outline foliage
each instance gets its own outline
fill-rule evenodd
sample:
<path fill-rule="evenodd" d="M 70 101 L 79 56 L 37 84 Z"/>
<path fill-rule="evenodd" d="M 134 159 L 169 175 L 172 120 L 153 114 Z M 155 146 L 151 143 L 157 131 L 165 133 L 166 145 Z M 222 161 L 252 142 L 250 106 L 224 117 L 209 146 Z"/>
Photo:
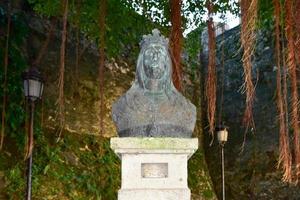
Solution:
<path fill-rule="evenodd" d="M 269 29 L 273 29 L 274 23 L 274 14 L 273 16 L 274 7 L 272 1 L 265 0 L 262 0 L 258 1 L 258 27 L 260 28 Z"/>
<path fill-rule="evenodd" d="M 72 136 L 68 135 L 59 145 L 55 144 L 53 135 L 47 133 L 42 131 L 39 123 L 35 123 L 35 132 L 36 143 L 33 153 L 33 183 L 32 187 L 33 197 L 37 199 L 43 199 L 45 194 L 55 196 L 60 194 L 69 199 L 115 199 L 117 188 L 119 184 L 119 168 L 118 161 L 114 153 L 109 150 L 109 144 L 108 139 L 96 139 L 92 136 L 87 136 L 83 139 L 76 138 L 72 140 Z M 26 60 L 23 49 L 26 39 L 28 31 L 28 27 L 24 22 L 24 16 L 20 13 L 14 13 L 12 16 L 12 31 L 9 46 L 8 86 L 7 90 L 8 102 L 7 114 L 6 139 L 4 146 L 4 150 L 0 155 L 0 170 L 4 172 L 6 185 L 5 190 L 6 199 L 23 199 L 26 184 L 24 176 L 26 167 L 23 156 L 23 152 L 25 140 L 25 109 L 22 85 L 21 75 L 27 66 Z M 73 151 L 79 156 L 80 166 L 70 166 L 63 153 Z M 6 27 L 6 14 L 4 9 L 0 8 L 0 23 L 1 27 Z M 5 37 L 0 37 L 0 46 L 5 46 Z M 3 82 L 3 68 L 0 69 L 0 81 Z M 38 107 L 35 119 L 38 122 L 40 118 Z M 0 59 L 3 60 L 3 48 L 0 48 Z M 1 88 L 0 95 L 2 96 L 3 87 Z"/>
<path fill-rule="evenodd" d="M 141 35 L 149 33 L 154 27 L 159 28 L 165 34 L 169 34 L 170 18 L 170 10 L 169 1 L 165 0 L 161 1 L 147 0 L 140 1 L 134 0 L 110 0 L 108 3 L 106 25 L 107 36 L 106 37 L 106 52 L 109 57 L 116 57 L 120 55 L 126 56 L 127 52 L 132 52 L 137 53 L 138 42 L 140 39 Z M 100 4 L 98 0 L 82 0 L 76 1 L 74 0 L 69 2 L 69 13 L 68 22 L 76 27 L 78 26 L 84 35 L 92 41 L 96 41 L 98 44 L 99 36 L 99 30 L 98 21 L 100 13 L 99 10 Z M 182 6 L 183 19 L 182 30 L 198 27 L 206 20 L 203 15 L 207 12 L 205 8 L 205 1 L 201 0 L 187 0 Z M 62 13 L 62 8 L 61 1 L 57 0 L 28 0 L 36 12 L 47 17 L 53 16 L 57 17 L 61 17 Z M 222 0 L 222 1 L 215 1 L 215 12 L 224 13 L 229 11 L 237 15 L 238 11 L 238 5 L 237 1 Z"/>
<path fill-rule="evenodd" d="M 162 26 L 167 27 L 171 25 L 170 12 L 170 6 L 168 0 L 157 1 L 153 0 L 145 0 L 141 1 L 137 0 L 123 0 L 124 4 L 128 7 L 132 8 L 139 13 L 143 15 L 152 21 Z M 182 12 L 183 22 L 182 26 L 183 30 L 197 27 L 202 26 L 200 25 L 207 20 L 203 17 L 207 12 L 205 4 L 206 4 L 206 0 L 187 0 L 182 2 Z M 228 11 L 238 16 L 239 10 L 239 4 L 237 0 L 218 0 L 213 1 L 214 5 L 214 13 L 224 14 Z"/>
<path fill-rule="evenodd" d="M 106 54 L 110 57 L 116 57 L 120 55 L 125 55 L 133 51 L 137 53 L 137 41 L 139 41 L 141 36 L 153 28 L 155 24 L 148 23 L 148 20 L 134 12 L 133 8 L 127 7 L 121 0 L 110 0 L 107 7 L 106 30 Z M 69 3 L 69 10 L 68 23 L 76 27 L 79 27 L 81 31 L 90 41 L 95 41 L 99 45 L 99 27 L 98 23 L 100 15 L 100 1 L 96 0 L 84 0 L 76 1 L 74 0 Z M 56 1 L 46 0 L 28 0 L 36 12 L 47 17 L 61 17 L 62 9 L 61 1 L 55 0 Z M 143 24 L 143 26 L 135 26 L 138 24 Z"/>
<path fill-rule="evenodd" d="M 74 135 L 67 133 L 64 138 L 59 144 L 55 144 L 54 139 L 51 133 L 44 132 L 43 134 L 39 134 L 33 154 L 33 183 L 32 188 L 33 198 L 40 199 L 54 197 L 62 199 L 115 199 L 117 190 L 120 184 L 120 164 L 117 157 L 109 148 L 109 139 L 105 139 L 94 136 L 84 136 Z M 22 199 L 26 183 L 23 177 L 24 165 L 23 160 L 19 159 L 17 162 L 11 163 L 9 168 L 5 170 L 7 180 L 6 195 L 8 199 Z M 1 155 L 3 161 L 10 159 L 9 156 Z"/>
<path fill-rule="evenodd" d="M 148 0 L 138 1 L 140 0 L 121 0 L 124 5 L 128 8 L 130 8 L 134 10 L 140 14 L 144 16 L 149 20 L 155 22 L 153 23 L 159 24 L 162 26 L 170 26 L 170 10 L 169 1 L 167 0 L 158 1 Z"/>
<path fill-rule="evenodd" d="M 28 0 L 29 3 L 34 4 L 35 4 L 34 9 L 37 13 L 44 15 L 48 17 L 53 16 L 57 16 L 61 15 L 62 11 L 62 5 L 60 0 Z"/>
<path fill-rule="evenodd" d="M 182 9 L 184 14 L 186 23 L 185 24 L 184 28 L 189 29 L 192 27 L 201 27 L 202 24 L 208 19 L 203 16 L 207 15 L 208 12 L 206 8 L 206 1 L 202 0 L 187 0 Z M 213 13 L 220 14 L 223 18 L 225 17 L 225 13 L 228 12 L 235 14 L 233 15 L 238 15 L 239 13 L 239 4 L 237 0 L 213 0 L 212 2 L 214 6 L 213 7 Z"/>
<path fill-rule="evenodd" d="M 215 195 L 211 185 L 210 179 L 204 171 L 208 171 L 205 161 L 203 150 L 200 149 L 195 153 L 189 161 L 188 165 L 188 169 L 189 175 L 188 184 L 192 191 L 192 194 L 196 196 L 195 199 L 203 199 L 199 197 L 202 197 L 207 200 L 211 199 L 215 199 Z"/>
<path fill-rule="evenodd" d="M 203 25 L 187 35 L 187 37 L 185 41 L 184 47 L 187 52 L 186 52 L 191 61 L 193 60 L 197 60 L 197 56 L 198 57 L 201 50 L 201 38 L 200 36 L 205 26 L 203 23 Z"/>
<path fill-rule="evenodd" d="M 23 95 L 21 75 L 24 70 L 27 66 L 26 59 L 23 53 L 21 48 L 25 41 L 25 37 L 28 32 L 28 28 L 22 19 L 24 16 L 20 13 L 13 13 L 12 16 L 11 27 L 12 27 L 10 36 L 9 41 L 9 53 L 8 70 L 7 89 L 6 87 L 7 95 L 6 124 L 5 131 L 8 137 L 12 138 L 17 141 L 17 147 L 22 150 L 24 143 L 24 137 L 19 137 L 24 135 L 24 123 L 25 119 L 24 100 Z M 0 27 L 7 27 L 7 15 L 4 10 L 0 6 Z M 4 77 L 4 71 L 3 66 L 0 70 L 0 82 L 3 83 Z M 0 48 L 0 59 L 2 63 L 4 59 L 4 48 Z M 0 37 L 0 46 L 4 47 L 6 37 Z M 0 94 L 2 100 L 3 98 L 3 84 L 1 84 L 1 89 Z"/>

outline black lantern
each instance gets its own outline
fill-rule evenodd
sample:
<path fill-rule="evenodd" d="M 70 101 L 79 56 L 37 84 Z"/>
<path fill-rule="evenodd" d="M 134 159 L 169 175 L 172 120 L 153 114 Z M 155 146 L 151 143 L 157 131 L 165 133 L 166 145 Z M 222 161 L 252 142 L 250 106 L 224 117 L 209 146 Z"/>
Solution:
<path fill-rule="evenodd" d="M 221 147 L 221 164 L 222 182 L 222 200 L 225 200 L 225 166 L 224 149 L 225 143 L 227 142 L 228 136 L 228 132 L 227 129 L 229 128 L 223 125 L 220 125 L 220 126 L 216 128 L 217 133 L 217 137 L 220 145 Z"/>
<path fill-rule="evenodd" d="M 22 74 L 24 90 L 24 94 L 27 100 L 29 100 L 30 122 L 28 129 L 28 145 L 33 145 L 33 133 L 34 129 L 33 125 L 34 115 L 35 102 L 36 100 L 41 98 L 43 90 L 43 81 L 42 77 L 40 73 L 37 69 L 32 67 L 28 70 L 27 70 Z M 32 162 L 32 154 L 33 146 L 28 146 L 27 149 L 27 183 L 26 196 L 26 200 L 31 200 L 31 190 Z"/>
<path fill-rule="evenodd" d="M 41 75 L 39 71 L 35 68 L 30 68 L 30 69 L 25 71 L 23 74 L 23 75 L 24 93 L 25 97 L 29 100 L 34 101 L 41 98 L 43 90 L 43 80 Z"/>
<path fill-rule="evenodd" d="M 228 130 L 227 132 L 228 127 L 222 125 L 216 128 L 217 133 L 217 137 L 219 142 L 221 145 L 225 145 L 226 141 L 227 143 L 228 135 Z"/>

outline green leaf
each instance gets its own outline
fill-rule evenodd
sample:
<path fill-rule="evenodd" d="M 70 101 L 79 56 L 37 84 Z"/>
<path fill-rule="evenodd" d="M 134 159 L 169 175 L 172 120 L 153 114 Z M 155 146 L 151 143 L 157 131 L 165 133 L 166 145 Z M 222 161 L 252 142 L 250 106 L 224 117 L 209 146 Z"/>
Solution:
<path fill-rule="evenodd" d="M 49 164 L 47 165 L 46 166 L 43 171 L 43 173 L 45 176 L 50 168 L 50 165 Z"/>

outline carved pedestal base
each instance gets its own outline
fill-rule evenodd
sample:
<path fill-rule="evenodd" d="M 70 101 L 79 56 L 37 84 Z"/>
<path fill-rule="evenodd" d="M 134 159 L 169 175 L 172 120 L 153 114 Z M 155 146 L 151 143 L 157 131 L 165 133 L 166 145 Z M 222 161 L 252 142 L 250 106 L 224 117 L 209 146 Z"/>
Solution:
<path fill-rule="evenodd" d="M 190 157 L 198 148 L 198 139 L 172 138 L 136 138 L 129 137 L 125 138 L 111 138 L 111 147 L 121 159 L 122 163 L 122 183 L 121 188 L 118 193 L 118 200 L 190 200 L 190 191 L 187 185 L 187 162 Z"/>

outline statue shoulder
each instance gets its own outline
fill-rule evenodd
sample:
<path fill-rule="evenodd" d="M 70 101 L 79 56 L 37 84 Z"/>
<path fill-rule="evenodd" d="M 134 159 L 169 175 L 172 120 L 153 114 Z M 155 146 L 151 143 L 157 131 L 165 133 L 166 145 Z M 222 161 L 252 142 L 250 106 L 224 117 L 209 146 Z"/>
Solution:
<path fill-rule="evenodd" d="M 181 119 L 186 125 L 190 124 L 190 127 L 194 127 L 194 125 L 196 121 L 196 116 L 197 114 L 196 107 L 190 100 L 185 97 L 180 93 L 178 92 L 179 93 L 175 96 L 179 96 L 177 98 L 177 102 L 175 105 L 179 110 L 181 114 L 182 112 L 181 118 L 183 119 Z"/>
<path fill-rule="evenodd" d="M 112 108 L 112 113 L 114 121 L 116 117 L 120 118 L 123 116 L 133 114 L 140 106 L 138 105 L 142 104 L 141 101 L 141 96 L 138 92 L 138 91 L 133 88 L 130 88 L 125 94 L 121 96 L 118 100 L 113 103 Z"/>
<path fill-rule="evenodd" d="M 180 106 L 183 110 L 185 112 L 189 112 L 195 115 L 196 115 L 196 106 L 188 99 L 180 93 L 179 92 L 175 92 L 177 93 L 176 95 L 177 97 L 175 98 L 177 102 L 177 106 L 180 105 Z"/>
<path fill-rule="evenodd" d="M 119 118 L 125 113 L 126 113 L 125 109 L 128 107 L 123 105 L 126 105 L 126 99 L 125 95 L 122 95 L 118 100 L 113 103 L 112 108 L 112 117 L 115 122 L 118 121 Z"/>

